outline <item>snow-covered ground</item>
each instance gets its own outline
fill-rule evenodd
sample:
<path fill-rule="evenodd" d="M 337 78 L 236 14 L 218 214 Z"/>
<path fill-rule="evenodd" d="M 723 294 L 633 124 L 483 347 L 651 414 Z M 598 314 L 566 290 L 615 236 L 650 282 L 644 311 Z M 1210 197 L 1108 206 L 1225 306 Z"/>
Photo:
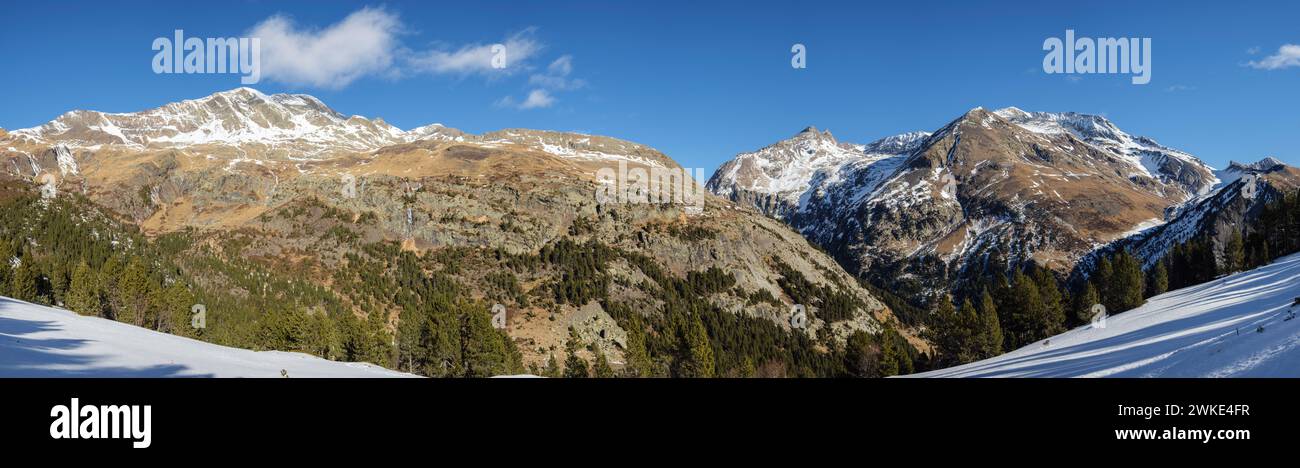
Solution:
<path fill-rule="evenodd" d="M 991 359 L 917 375 L 921 377 L 1300 377 L 1300 318 L 1294 318 L 1300 307 L 1291 305 L 1300 294 L 1300 253 L 1282 258 L 1267 266 L 1150 298 L 1142 307 L 1109 317 L 1104 328 L 1081 327 Z"/>
<path fill-rule="evenodd" d="M 270 351 L 262 352 L 226 347 L 154 331 L 102 318 L 81 316 L 69 311 L 36 305 L 0 296 L 0 377 L 255 377 L 282 378 L 282 370 L 289 377 L 412 377 L 371 364 L 335 362 L 299 353 Z"/>

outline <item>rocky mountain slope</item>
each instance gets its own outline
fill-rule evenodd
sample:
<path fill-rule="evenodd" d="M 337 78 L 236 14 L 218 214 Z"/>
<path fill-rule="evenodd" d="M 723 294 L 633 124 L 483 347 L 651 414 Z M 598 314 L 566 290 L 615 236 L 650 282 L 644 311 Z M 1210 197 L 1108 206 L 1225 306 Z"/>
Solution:
<path fill-rule="evenodd" d="M 1171 207 L 1207 193 L 1218 181 L 1213 171 L 1193 156 L 1163 146 L 1148 138 L 1128 135 L 1103 117 L 1078 114 L 1031 113 L 1012 108 L 991 112 L 977 107 L 932 133 L 912 132 L 865 145 L 842 144 L 823 132 L 807 132 L 759 151 L 742 154 L 722 166 L 707 185 L 712 192 L 784 220 L 831 253 L 852 272 L 908 297 L 924 297 L 957 285 L 970 276 L 1032 261 L 1064 273 L 1093 248 L 1125 236 L 1139 226 L 1159 223 Z"/>
<path fill-rule="evenodd" d="M 653 338 L 674 330 L 662 328 L 681 312 L 673 288 L 695 288 L 689 304 L 741 318 L 745 330 L 760 322 L 796 343 L 745 354 L 730 348 L 728 324 L 704 316 L 717 360 L 717 374 L 751 375 L 764 365 L 773 374 L 819 373 L 852 332 L 880 333 L 893 320 L 891 312 L 831 259 L 783 224 L 720 198 L 704 195 L 697 205 L 601 202 L 593 195 L 606 183 L 595 176 L 601 169 L 679 169 L 675 161 L 647 146 L 606 137 L 512 128 L 476 136 L 436 124 L 404 132 L 378 119 L 344 116 L 308 95 L 265 95 L 247 87 L 127 115 L 74 110 L 40 127 L 13 131 L 0 138 L 0 153 L 6 173 L 42 184 L 52 193 L 81 195 L 153 237 L 183 233 L 193 246 L 231 261 L 252 261 L 291 281 L 306 281 L 329 289 L 361 317 L 381 313 L 391 332 L 400 331 L 402 308 L 395 297 L 356 297 L 342 274 L 377 262 L 397 268 L 382 244 L 416 254 L 427 274 L 447 275 L 478 301 L 507 308 L 506 334 L 518 345 L 525 362 L 543 368 L 562 350 L 572 328 L 590 348 L 579 353 L 591 359 L 597 347 L 616 367 L 624 361 L 628 326 L 642 326 Z M 570 253 L 594 257 L 594 264 L 574 271 L 561 257 Z M 670 368 L 678 357 L 654 348 L 660 370 Z M 809 318 L 804 329 L 790 325 L 798 304 Z M 683 188 L 703 192 L 689 179 Z"/>
<path fill-rule="evenodd" d="M 1094 251 L 1080 261 L 1074 273 L 1078 276 L 1087 276 L 1099 257 L 1126 248 L 1140 259 L 1144 268 L 1149 268 L 1157 261 L 1163 258 L 1177 245 L 1195 239 L 1209 239 L 1218 263 L 1222 264 L 1225 246 L 1229 243 L 1234 234 L 1247 235 L 1255 232 L 1256 222 L 1265 205 L 1295 191 L 1300 185 L 1300 170 L 1271 157 L 1249 164 L 1233 162 L 1225 169 L 1217 172 L 1221 183 L 1203 195 L 1169 209 L 1169 221 L 1141 230 L 1128 237 L 1122 238 Z"/>

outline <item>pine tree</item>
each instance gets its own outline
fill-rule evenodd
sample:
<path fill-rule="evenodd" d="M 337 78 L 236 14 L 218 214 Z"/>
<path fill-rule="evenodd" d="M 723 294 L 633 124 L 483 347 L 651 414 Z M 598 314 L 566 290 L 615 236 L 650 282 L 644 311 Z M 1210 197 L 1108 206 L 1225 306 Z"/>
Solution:
<path fill-rule="evenodd" d="M 1075 306 L 1074 304 L 1075 315 L 1079 323 L 1090 323 L 1093 317 L 1093 306 L 1097 304 L 1101 304 L 1101 300 L 1096 289 L 1091 281 L 1085 282 L 1081 292 L 1075 296 Z"/>
<path fill-rule="evenodd" d="M 73 273 L 69 290 L 66 296 L 66 306 L 71 310 L 83 315 L 100 315 L 100 309 L 98 287 L 96 275 L 91 271 L 87 263 L 83 261 L 78 264 Z"/>
<path fill-rule="evenodd" d="M 881 351 L 874 337 L 866 332 L 860 330 L 855 332 L 846 340 L 845 353 L 845 367 L 850 376 L 866 378 L 878 376 L 878 361 L 880 357 Z"/>
<path fill-rule="evenodd" d="M 32 261 L 29 255 L 28 257 L 22 258 L 11 279 L 11 281 L 9 293 L 13 298 L 29 302 L 36 302 L 38 299 L 38 293 L 36 273 L 31 265 Z"/>
<path fill-rule="evenodd" d="M 1001 354 L 1003 350 L 1004 339 L 995 304 L 991 294 L 985 289 L 981 296 L 981 300 L 979 309 L 980 335 L 979 358 L 987 358 Z"/>
<path fill-rule="evenodd" d="M 626 363 L 623 369 L 624 375 L 628 377 L 650 377 L 653 373 L 652 364 L 646 346 L 646 339 L 644 330 L 640 320 L 634 317 L 627 331 L 627 347 L 624 353 Z"/>
<path fill-rule="evenodd" d="M 586 378 L 590 377 L 587 362 L 576 354 L 581 345 L 576 329 L 570 328 L 569 333 L 569 337 L 566 343 L 566 357 L 563 376 L 566 378 Z"/>
<path fill-rule="evenodd" d="M 1049 336 L 1048 332 L 1051 328 L 1046 319 L 1047 315 L 1036 283 L 1022 272 L 1018 270 L 1013 274 L 1009 303 L 1006 307 L 1009 320 L 1004 323 L 1004 331 L 1009 339 L 1009 348 L 1013 349 Z"/>
<path fill-rule="evenodd" d="M 961 335 L 962 339 L 958 346 L 957 358 L 959 362 L 964 363 L 972 362 L 980 358 L 983 339 L 982 330 L 979 314 L 968 298 L 963 301 L 958 315 L 960 327 L 965 330 Z"/>
<path fill-rule="evenodd" d="M 1224 248 L 1224 269 L 1223 273 L 1234 273 L 1240 271 L 1244 268 L 1246 259 L 1245 258 L 1244 242 L 1240 231 L 1234 230 L 1227 243 Z"/>
<path fill-rule="evenodd" d="M 543 371 L 543 376 L 551 378 L 559 378 L 563 376 L 562 372 L 559 366 L 559 362 L 553 352 L 548 355 L 546 366 Z"/>
<path fill-rule="evenodd" d="M 465 315 L 465 322 L 461 339 L 464 377 L 488 377 L 515 372 L 517 368 L 511 361 L 511 356 L 507 348 L 509 339 L 503 332 L 492 327 L 490 314 L 480 307 Z"/>
<path fill-rule="evenodd" d="M 912 363 L 904 347 L 905 340 L 892 328 L 886 328 L 877 339 L 881 345 L 881 354 L 878 366 L 878 375 L 882 377 L 911 373 L 913 369 Z"/>
<path fill-rule="evenodd" d="M 397 349 L 399 370 L 410 372 L 421 372 L 423 365 L 427 359 L 422 346 L 423 333 L 426 328 L 425 324 L 426 316 L 415 311 L 405 311 L 400 314 L 397 330 L 398 342 Z"/>
<path fill-rule="evenodd" d="M 391 334 L 387 330 L 387 312 L 373 311 L 368 314 L 362 330 L 362 343 L 363 361 L 387 367 L 393 366 L 393 351 Z"/>
<path fill-rule="evenodd" d="M 1057 334 L 1063 331 L 1066 318 L 1065 310 L 1066 306 L 1059 284 L 1051 271 L 1045 268 L 1034 267 L 1034 279 L 1044 306 L 1043 313 L 1044 334 L 1048 336 Z"/>
<path fill-rule="evenodd" d="M 149 301 L 149 282 L 148 273 L 140 259 L 136 258 L 131 261 L 123 272 L 117 283 L 117 290 L 122 306 L 120 313 L 117 317 L 118 320 L 140 326 L 144 324 L 148 313 Z"/>
<path fill-rule="evenodd" d="M 100 315 L 107 319 L 119 320 L 118 316 L 121 314 L 122 304 L 119 293 L 119 280 L 122 276 L 123 266 L 117 256 L 110 256 L 104 263 L 97 274 L 96 284 L 99 293 L 102 310 Z"/>
<path fill-rule="evenodd" d="M 1164 259 L 1156 261 L 1150 273 L 1150 279 L 1148 283 L 1149 292 L 1148 293 L 1149 296 L 1154 296 L 1162 294 L 1168 291 L 1169 283 L 1168 271 Z"/>
<path fill-rule="evenodd" d="M 698 315 L 694 315 L 688 320 L 684 336 L 684 341 L 686 362 L 683 367 L 682 377 L 709 378 L 714 377 L 715 361 L 714 354 L 706 328 Z"/>
<path fill-rule="evenodd" d="M 52 304 L 54 305 L 66 307 L 66 294 L 69 287 L 70 280 L 67 273 L 66 269 L 56 264 L 51 270 L 50 281 Z"/>
<path fill-rule="evenodd" d="M 1098 263 L 1096 270 L 1093 275 L 1092 279 L 1095 286 L 1097 294 L 1103 303 L 1110 307 L 1111 290 L 1111 286 L 1113 282 L 1114 270 L 1112 262 L 1109 257 L 1102 257 Z"/>
<path fill-rule="evenodd" d="M 611 378 L 615 376 L 615 374 L 607 359 L 605 354 L 599 345 L 593 345 L 593 351 L 595 354 L 595 361 L 593 368 L 594 377 L 599 378 Z"/>
<path fill-rule="evenodd" d="M 931 325 L 929 338 L 934 345 L 941 360 L 949 366 L 970 362 L 968 354 L 966 349 L 970 340 L 970 330 L 963 321 L 963 316 L 954 308 L 950 298 L 946 296 L 936 299 L 930 318 Z M 969 305 L 969 301 L 963 305 Z"/>
<path fill-rule="evenodd" d="M 1103 296 L 1103 300 L 1108 300 L 1107 309 L 1112 313 L 1117 313 L 1133 309 L 1145 303 L 1145 276 L 1138 261 L 1125 249 L 1116 255 L 1113 262 L 1114 268 L 1111 284 L 1105 290 L 1109 291 L 1109 296 Z"/>

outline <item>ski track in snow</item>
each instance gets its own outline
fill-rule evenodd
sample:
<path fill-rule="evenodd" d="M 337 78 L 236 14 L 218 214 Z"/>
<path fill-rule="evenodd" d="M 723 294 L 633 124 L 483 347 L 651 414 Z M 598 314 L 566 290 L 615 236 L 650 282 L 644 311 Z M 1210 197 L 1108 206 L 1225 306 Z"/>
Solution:
<path fill-rule="evenodd" d="M 36 305 L 0 296 L 0 377 L 247 377 L 282 378 L 282 369 L 290 377 L 415 377 L 367 363 L 335 362 L 295 352 L 256 351 L 227 347 L 150 330 L 102 318 L 82 316 L 69 311 Z"/>
<path fill-rule="evenodd" d="M 1300 293 L 1300 253 L 1277 259 L 1273 264 L 1153 297 L 1139 308 L 1108 317 L 1105 328 L 1081 327 L 993 358 L 960 366 L 913 375 L 917 377 L 1300 377 L 1300 319 L 1286 319 L 1300 308 L 1291 304 Z"/>

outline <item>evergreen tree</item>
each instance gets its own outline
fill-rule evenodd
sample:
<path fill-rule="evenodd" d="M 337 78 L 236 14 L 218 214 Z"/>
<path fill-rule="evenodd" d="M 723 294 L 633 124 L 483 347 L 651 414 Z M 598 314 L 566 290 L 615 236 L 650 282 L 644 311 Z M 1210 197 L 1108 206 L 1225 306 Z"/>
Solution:
<path fill-rule="evenodd" d="M 1092 279 L 1093 283 L 1096 288 L 1096 292 L 1102 303 L 1111 308 L 1111 286 L 1113 282 L 1114 270 L 1112 262 L 1109 257 L 1103 256 L 1099 261 L 1096 270 L 1093 274 Z"/>
<path fill-rule="evenodd" d="M 1162 294 L 1168 291 L 1169 283 L 1168 271 L 1164 259 L 1156 261 L 1150 273 L 1150 279 L 1148 282 L 1148 296 L 1154 296 Z"/>
<path fill-rule="evenodd" d="M 563 376 L 566 378 L 586 378 L 590 377 L 587 362 L 576 354 L 581 345 L 576 329 L 570 328 L 569 333 L 569 337 L 566 343 L 566 357 Z"/>
<path fill-rule="evenodd" d="M 850 376 L 863 378 L 878 377 L 878 363 L 881 352 L 875 338 L 866 332 L 859 330 L 850 335 L 846 341 L 845 352 L 845 367 Z"/>
<path fill-rule="evenodd" d="M 1096 289 L 1093 285 L 1091 281 L 1085 282 L 1081 292 L 1075 296 L 1075 304 L 1074 309 L 1078 323 L 1090 323 L 1093 315 L 1092 309 L 1094 305 L 1101 304 L 1101 300 Z"/>
<path fill-rule="evenodd" d="M 1117 313 L 1133 309 L 1145 303 L 1145 276 L 1138 261 L 1126 249 L 1116 255 L 1113 262 L 1114 268 L 1111 284 L 1106 288 L 1110 296 L 1103 296 L 1103 300 L 1108 300 L 1107 309 L 1112 313 Z"/>
<path fill-rule="evenodd" d="M 90 269 L 86 261 L 81 261 L 73 272 L 69 290 L 66 296 L 66 306 L 71 310 L 83 315 L 97 315 L 101 313 L 99 301 L 99 295 L 96 275 Z"/>
<path fill-rule="evenodd" d="M 60 306 L 66 307 L 66 294 L 69 287 L 70 279 L 67 272 L 61 263 L 52 267 L 49 280 L 50 281 L 52 304 Z"/>
<path fill-rule="evenodd" d="M 557 359 L 553 352 L 549 354 L 546 362 L 546 366 L 543 371 L 543 376 L 551 378 L 559 378 L 563 376 Z"/>
<path fill-rule="evenodd" d="M 392 367 L 394 357 L 393 340 L 387 328 L 388 313 L 380 311 L 372 311 L 367 316 L 365 327 L 365 357 L 364 361 L 387 367 Z"/>
<path fill-rule="evenodd" d="M 906 350 L 905 340 L 892 328 L 885 328 L 878 338 L 881 345 L 881 355 L 878 366 L 878 376 L 885 377 L 911 373 L 914 369 L 910 358 Z"/>
<path fill-rule="evenodd" d="M 624 375 L 628 377 L 650 377 L 653 373 L 652 364 L 646 346 L 646 338 L 643 325 L 639 319 L 634 317 L 627 331 L 627 347 L 624 353 L 626 363 L 623 369 Z"/>
<path fill-rule="evenodd" d="M 426 316 L 415 311 L 404 311 L 399 317 L 399 321 L 397 329 L 397 349 L 399 370 L 410 372 L 423 372 L 422 368 L 428 357 L 422 345 L 423 332 L 427 329 L 424 321 L 428 320 Z"/>
<path fill-rule="evenodd" d="M 25 258 L 22 258 L 18 266 L 14 271 L 9 289 L 9 293 L 13 298 L 29 302 L 38 302 L 38 293 L 36 273 L 31 265 L 32 260 L 29 256 Z"/>
<path fill-rule="evenodd" d="M 709 378 L 714 376 L 715 360 L 713 351 L 706 328 L 698 315 L 694 315 L 688 320 L 683 339 L 684 348 L 686 358 L 682 372 L 682 377 Z"/>
<path fill-rule="evenodd" d="M 1244 242 L 1240 231 L 1234 230 L 1227 243 L 1224 248 L 1224 269 L 1223 273 L 1228 274 L 1240 271 L 1245 267 L 1246 263 Z"/>
<path fill-rule="evenodd" d="M 1008 304 L 1000 308 L 1007 316 L 1009 320 L 1004 322 L 1010 350 L 1038 340 L 1048 335 L 1043 333 L 1042 319 L 1045 315 L 1044 308 L 1036 283 L 1022 272 L 1017 270 L 1013 275 Z"/>
<path fill-rule="evenodd" d="M 140 259 L 135 257 L 127 266 L 117 283 L 117 291 L 122 308 L 116 319 L 124 322 L 139 326 L 143 326 L 148 314 L 149 302 L 149 282 L 148 273 Z"/>
<path fill-rule="evenodd" d="M 959 344 L 957 356 L 960 363 L 966 363 L 978 360 L 982 352 L 984 337 L 979 314 L 968 298 L 963 300 L 962 306 L 958 313 L 959 326 L 967 331 L 962 333 L 963 342 Z"/>
<path fill-rule="evenodd" d="M 979 310 L 980 342 L 979 340 L 978 358 L 982 359 L 1000 355 L 1003 351 L 1004 339 L 995 304 L 991 294 L 985 289 L 981 295 L 981 300 Z"/>
<path fill-rule="evenodd" d="M 102 307 L 101 316 L 110 319 L 118 320 L 122 306 L 118 292 L 119 288 L 119 280 L 122 276 L 124 266 L 116 256 L 111 256 L 105 262 L 98 272 L 96 282 L 100 296 L 100 302 Z"/>
<path fill-rule="evenodd" d="M 1043 324 L 1046 328 L 1042 331 L 1048 336 L 1057 334 L 1063 331 L 1066 320 L 1066 304 L 1059 285 L 1053 273 L 1046 268 L 1034 267 L 1034 279 L 1039 291 L 1040 297 L 1043 303 Z"/>
<path fill-rule="evenodd" d="M 459 319 L 451 307 L 440 304 L 434 306 L 428 317 L 420 322 L 419 349 L 416 353 L 420 356 L 426 371 L 426 375 L 437 377 L 449 377 L 461 375 L 463 367 L 462 347 L 459 332 Z"/>
<path fill-rule="evenodd" d="M 607 359 L 605 354 L 599 345 L 595 345 L 592 347 L 595 354 L 595 362 L 593 366 L 594 377 L 599 378 L 611 378 L 615 376 L 615 374 Z"/>
<path fill-rule="evenodd" d="M 963 325 L 960 316 L 954 307 L 949 297 L 944 296 L 935 300 L 930 316 L 930 322 L 932 326 L 927 329 L 929 333 L 928 338 L 934 346 L 941 361 L 945 363 L 945 367 L 959 364 L 970 361 L 963 361 L 964 348 L 969 339 L 970 330 Z"/>
<path fill-rule="evenodd" d="M 512 361 L 512 355 L 508 349 L 513 344 L 503 332 L 492 327 L 490 314 L 481 308 L 466 314 L 462 340 L 462 355 L 465 377 L 489 377 L 497 375 L 504 375 L 518 372 L 522 366 Z"/>

